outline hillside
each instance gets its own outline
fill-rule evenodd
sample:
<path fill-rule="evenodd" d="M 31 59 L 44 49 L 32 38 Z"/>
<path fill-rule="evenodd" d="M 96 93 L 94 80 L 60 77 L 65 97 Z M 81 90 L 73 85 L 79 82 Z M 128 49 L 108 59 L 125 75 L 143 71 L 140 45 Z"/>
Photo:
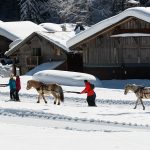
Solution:
<path fill-rule="evenodd" d="M 6 21 L 23 20 L 28 20 L 32 21 L 36 23 L 50 22 L 55 23 L 65 23 L 63 22 L 74 23 L 80 21 L 87 25 L 92 25 L 102 20 L 112 16 L 126 9 L 127 7 L 127 2 L 129 1 L 123 0 L 111 0 L 113 1 L 107 0 L 68 0 L 37 0 L 39 1 L 33 0 L 7 0 L 3 1 L 0 1 L 0 20 Z M 148 0 L 140 0 L 140 6 L 150 6 L 150 1 Z"/>

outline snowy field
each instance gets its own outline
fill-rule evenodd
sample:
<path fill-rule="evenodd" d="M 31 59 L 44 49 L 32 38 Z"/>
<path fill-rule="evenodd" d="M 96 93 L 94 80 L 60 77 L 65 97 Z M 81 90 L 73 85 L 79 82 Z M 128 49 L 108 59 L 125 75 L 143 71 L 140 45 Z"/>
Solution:
<path fill-rule="evenodd" d="M 86 98 L 86 94 L 82 94 L 64 93 L 65 101 L 59 105 L 54 105 L 53 102 L 54 101 L 53 97 L 45 97 L 49 103 L 45 104 L 42 99 L 40 104 L 36 103 L 37 99 L 37 93 L 34 88 L 28 91 L 26 89 L 26 82 L 33 77 L 31 75 L 21 76 L 21 80 L 22 88 L 20 92 L 20 98 L 21 102 L 8 101 L 9 99 L 9 87 L 0 87 L 0 145 L 3 150 L 42 150 L 79 150 L 84 149 L 89 150 L 93 149 L 116 150 L 128 150 L 132 149 L 141 150 L 150 150 L 150 141 L 149 143 L 150 135 L 150 101 L 145 99 L 144 103 L 146 107 L 145 111 L 142 110 L 142 106 L 138 105 L 137 110 L 133 109 L 136 98 L 134 94 L 130 92 L 128 95 L 124 95 L 124 86 L 128 83 L 137 83 L 146 86 L 150 85 L 150 80 L 119 80 L 101 81 L 101 87 L 96 87 L 95 89 L 97 96 L 96 103 L 98 107 L 87 107 Z M 72 86 L 62 85 L 64 91 L 81 91 L 85 88 L 82 86 Z M 0 77 L 0 83 L 8 83 L 9 77 Z"/>

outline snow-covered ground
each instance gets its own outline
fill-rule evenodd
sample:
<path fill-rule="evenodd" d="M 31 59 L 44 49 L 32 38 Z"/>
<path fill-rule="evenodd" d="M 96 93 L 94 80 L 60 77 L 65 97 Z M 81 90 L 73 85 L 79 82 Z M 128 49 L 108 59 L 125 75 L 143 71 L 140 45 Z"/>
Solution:
<path fill-rule="evenodd" d="M 29 75 L 21 76 L 22 88 L 20 92 L 20 96 L 21 102 L 17 102 L 9 101 L 9 87 L 0 87 L 0 145 L 3 150 L 8 150 L 12 149 L 17 150 L 50 150 L 48 149 L 57 150 L 79 150 L 84 149 L 89 150 L 93 149 L 116 150 L 116 149 L 123 150 L 128 150 L 132 149 L 141 150 L 149 150 L 150 146 L 149 140 L 150 136 L 150 101 L 145 99 L 144 103 L 146 107 L 145 111 L 142 110 L 142 106 L 138 105 L 137 110 L 133 109 L 136 98 L 134 94 L 130 92 L 128 95 L 124 95 L 124 85 L 128 83 L 134 83 L 141 84 L 146 86 L 150 85 L 150 80 L 119 80 L 101 81 L 102 86 L 95 88 L 97 96 L 96 103 L 98 107 L 87 107 L 86 98 L 86 94 L 77 94 L 64 92 L 65 100 L 61 105 L 53 105 L 53 97 L 46 97 L 49 103 L 45 104 L 42 100 L 40 104 L 36 103 L 37 99 L 37 93 L 34 88 L 28 91 L 26 89 L 26 82 L 33 77 Z M 72 86 L 62 85 L 64 91 L 81 91 L 85 88 L 82 86 Z M 0 84 L 4 83 L 8 83 L 9 77 L 0 77 Z"/>

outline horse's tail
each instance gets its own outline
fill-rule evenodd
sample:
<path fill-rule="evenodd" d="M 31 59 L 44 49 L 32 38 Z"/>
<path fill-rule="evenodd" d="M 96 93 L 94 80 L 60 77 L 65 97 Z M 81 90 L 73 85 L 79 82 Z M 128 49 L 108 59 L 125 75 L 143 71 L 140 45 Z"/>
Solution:
<path fill-rule="evenodd" d="M 60 98 L 63 103 L 64 101 L 64 93 L 62 91 L 60 94 Z"/>
<path fill-rule="evenodd" d="M 64 95 L 63 90 L 61 86 L 59 86 L 60 88 L 59 92 L 60 94 L 60 99 L 63 103 L 64 101 Z"/>

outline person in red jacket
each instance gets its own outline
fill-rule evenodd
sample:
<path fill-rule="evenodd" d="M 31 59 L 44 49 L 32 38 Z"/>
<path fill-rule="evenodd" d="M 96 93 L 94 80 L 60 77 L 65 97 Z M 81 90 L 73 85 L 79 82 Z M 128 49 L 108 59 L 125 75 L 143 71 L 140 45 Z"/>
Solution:
<path fill-rule="evenodd" d="M 21 88 L 21 84 L 19 75 L 17 75 L 16 78 L 16 101 L 20 101 L 19 96 L 19 92 Z"/>
<path fill-rule="evenodd" d="M 85 80 L 84 81 L 85 85 L 85 89 L 81 92 L 80 93 L 80 94 L 87 93 L 87 100 L 86 98 L 88 105 L 89 106 L 96 106 L 95 102 L 96 94 L 92 88 L 91 89 L 91 85 L 89 81 Z"/>

